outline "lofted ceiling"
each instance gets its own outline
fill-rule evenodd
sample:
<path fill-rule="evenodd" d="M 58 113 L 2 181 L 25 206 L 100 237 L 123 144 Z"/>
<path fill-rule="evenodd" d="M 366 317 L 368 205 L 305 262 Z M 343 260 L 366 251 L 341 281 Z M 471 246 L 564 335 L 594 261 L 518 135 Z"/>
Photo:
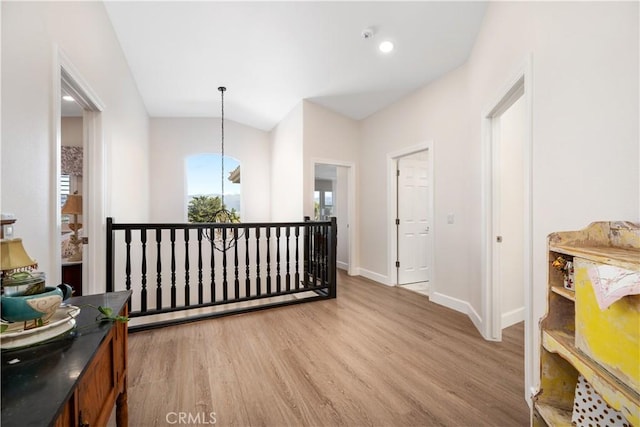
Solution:
<path fill-rule="evenodd" d="M 270 130 L 288 114 L 301 100 L 306 99 L 357 120 L 364 118 L 466 62 L 481 24 L 486 6 L 486 2 L 316 2 L 106 1 L 105 6 L 150 117 L 220 117 L 220 94 L 217 86 L 226 86 L 224 117 L 259 129 Z M 382 40 L 391 40 L 396 47 L 391 53 L 383 54 L 377 48 Z M 373 37 L 365 39 L 362 33 L 367 28 L 373 29 Z"/>

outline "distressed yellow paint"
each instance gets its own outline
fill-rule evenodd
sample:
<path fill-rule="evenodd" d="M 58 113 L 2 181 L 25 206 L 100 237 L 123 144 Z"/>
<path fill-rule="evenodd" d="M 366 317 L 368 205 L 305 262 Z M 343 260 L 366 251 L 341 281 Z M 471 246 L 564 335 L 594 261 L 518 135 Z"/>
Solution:
<path fill-rule="evenodd" d="M 576 346 L 637 392 L 640 392 L 640 296 L 627 296 L 619 300 L 603 311 L 599 308 L 588 272 L 589 268 L 595 268 L 596 264 L 590 261 L 574 258 L 576 293 Z"/>
<path fill-rule="evenodd" d="M 534 398 L 533 425 L 564 426 L 570 423 L 574 388 L 579 373 L 586 379 L 611 407 L 621 412 L 633 426 L 640 427 L 640 296 L 626 296 L 605 310 L 599 309 L 587 269 L 595 265 L 608 265 L 640 272 L 640 223 L 621 222 L 596 222 L 581 230 L 553 233 L 548 236 L 549 259 L 548 310 L 540 323 L 542 340 L 540 390 Z M 560 254 L 574 261 L 576 293 L 563 289 L 563 276 L 551 267 L 551 263 Z"/>
<path fill-rule="evenodd" d="M 542 336 L 543 350 L 541 357 L 542 376 L 541 381 L 541 393 L 537 398 L 541 403 L 550 404 L 560 409 L 567 409 L 567 391 L 566 384 L 570 382 L 575 388 L 578 372 L 582 374 L 585 378 L 612 408 L 622 412 L 626 419 L 630 421 L 633 426 L 640 426 L 640 395 L 636 392 L 627 387 L 621 387 L 621 383 L 611 375 L 605 373 L 601 365 L 575 348 L 574 343 L 574 336 L 561 331 L 545 331 Z M 556 353 L 560 357 L 554 359 L 551 353 Z M 574 378 L 564 382 L 562 378 Z M 566 361 L 566 364 L 562 365 L 562 360 Z M 552 422 L 548 425 L 557 425 Z"/>

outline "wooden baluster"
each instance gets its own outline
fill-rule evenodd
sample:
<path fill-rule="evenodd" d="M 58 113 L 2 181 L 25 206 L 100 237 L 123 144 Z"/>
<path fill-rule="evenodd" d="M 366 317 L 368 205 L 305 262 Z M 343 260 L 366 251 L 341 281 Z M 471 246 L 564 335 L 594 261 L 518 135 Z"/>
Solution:
<path fill-rule="evenodd" d="M 175 235 L 175 229 L 172 228 L 170 231 L 171 253 L 171 308 L 175 308 L 177 304 L 176 302 L 177 298 L 176 281 L 176 265 L 175 242 L 176 233 Z"/>
<path fill-rule="evenodd" d="M 326 237 L 326 226 L 324 225 L 320 227 L 321 231 L 321 239 L 322 245 L 320 255 L 320 279 L 321 285 L 324 285 L 326 280 L 326 250 L 327 246 Z"/>
<path fill-rule="evenodd" d="M 328 283 L 328 249 L 329 225 L 325 225 L 323 228 L 323 242 L 322 261 L 322 265 L 323 277 L 322 284 L 325 285 Z"/>
<path fill-rule="evenodd" d="M 228 287 L 227 276 L 227 254 L 226 245 L 227 229 L 222 227 L 222 236 L 223 270 L 223 301 L 226 302 L 228 301 L 228 292 L 227 285 Z"/>
<path fill-rule="evenodd" d="M 285 233 L 286 239 L 286 272 L 285 279 L 286 287 L 286 291 L 290 291 L 291 289 L 290 270 L 290 226 L 287 226 L 286 229 Z"/>
<path fill-rule="evenodd" d="M 131 290 L 131 230 L 126 228 L 125 233 L 126 256 L 125 261 L 125 280 L 126 290 Z"/>
<path fill-rule="evenodd" d="M 202 239 L 203 231 L 200 227 L 197 229 L 198 251 L 198 303 L 202 305 L 204 301 L 203 294 L 203 270 L 202 247 Z"/>
<path fill-rule="evenodd" d="M 245 297 L 249 297 L 251 294 L 250 266 L 249 247 L 249 236 L 250 232 L 248 227 L 244 227 L 245 241 L 245 262 L 246 268 L 245 293 Z"/>
<path fill-rule="evenodd" d="M 162 268 L 161 255 L 162 229 L 156 229 L 156 238 L 157 256 L 156 271 L 157 269 L 156 305 L 156 309 L 159 310 L 162 308 Z"/>
<path fill-rule="evenodd" d="M 267 294 L 271 294 L 272 289 L 271 280 L 271 276 L 270 255 L 270 245 L 271 227 L 266 227 L 267 254 L 266 256 L 267 258 Z"/>
<path fill-rule="evenodd" d="M 309 284 L 310 280 L 311 258 L 310 260 L 311 246 L 311 237 L 310 226 L 309 222 L 311 217 L 305 216 L 304 219 L 305 223 L 304 227 L 303 248 L 303 281 L 302 286 L 306 288 Z"/>
<path fill-rule="evenodd" d="M 260 241 L 259 243 L 260 235 L 260 227 L 256 227 L 255 231 L 256 239 L 256 295 L 261 295 L 261 287 L 260 268 L 261 270 L 260 261 Z"/>
<path fill-rule="evenodd" d="M 141 282 L 142 287 L 141 290 L 141 312 L 147 312 L 147 279 L 146 275 L 147 271 L 146 250 L 147 234 L 146 229 L 141 229 L 142 256 L 141 267 L 141 271 L 142 275 Z"/>
<path fill-rule="evenodd" d="M 313 273 L 312 280 L 312 287 L 315 287 L 317 285 L 318 271 L 318 248 L 319 244 L 318 227 L 314 225 L 311 230 L 312 232 L 312 247 L 311 251 L 313 261 L 312 262 L 312 269 Z"/>
<path fill-rule="evenodd" d="M 317 251 L 316 249 L 317 257 L 317 277 L 318 281 L 316 284 L 317 287 L 318 283 L 322 284 L 322 265 L 323 241 L 322 226 L 318 226 L 316 227 L 318 241 L 317 242 Z"/>
<path fill-rule="evenodd" d="M 239 270 L 238 266 L 239 262 L 238 253 L 238 229 L 237 227 L 233 229 L 234 242 L 233 247 L 234 245 L 234 291 L 235 299 L 239 299 Z"/>
<path fill-rule="evenodd" d="M 211 281 L 210 284 L 211 298 L 211 302 L 215 302 L 216 300 L 215 272 L 215 257 L 214 255 L 216 251 L 214 244 L 214 229 L 210 228 L 209 232 L 210 250 L 211 255 L 210 256 Z"/>
<path fill-rule="evenodd" d="M 278 225 L 276 228 L 276 292 L 279 294 L 281 291 L 281 284 L 280 267 L 281 269 L 280 262 L 281 261 L 280 254 L 280 243 L 281 229 Z"/>
<path fill-rule="evenodd" d="M 295 290 L 300 289 L 300 284 L 299 263 L 299 235 L 300 235 L 299 231 L 299 226 L 295 226 L 295 274 L 294 278 L 295 282 Z"/>
<path fill-rule="evenodd" d="M 325 251 L 325 225 L 319 226 L 320 238 L 320 244 L 321 242 L 319 253 L 319 273 L 320 285 L 324 285 L 325 273 L 325 259 L 324 255 Z"/>
<path fill-rule="evenodd" d="M 190 286 L 189 282 L 190 276 L 189 248 L 189 229 L 185 228 L 184 231 L 185 253 L 185 287 L 184 285 L 185 298 L 184 305 L 189 307 L 190 303 Z"/>

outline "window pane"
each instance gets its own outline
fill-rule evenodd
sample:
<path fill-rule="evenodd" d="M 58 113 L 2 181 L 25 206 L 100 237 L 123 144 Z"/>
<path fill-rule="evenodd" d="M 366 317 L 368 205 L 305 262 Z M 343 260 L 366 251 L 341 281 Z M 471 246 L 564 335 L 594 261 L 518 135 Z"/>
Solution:
<path fill-rule="evenodd" d="M 60 175 L 60 186 L 61 208 L 66 202 L 67 198 L 70 193 L 70 175 Z M 69 216 L 65 214 L 62 214 L 61 219 L 62 224 L 70 222 Z"/>
<path fill-rule="evenodd" d="M 222 192 L 222 156 L 219 154 L 201 154 L 193 156 L 187 158 L 186 167 L 187 191 L 188 198 L 187 205 L 196 196 L 220 197 Z M 224 162 L 224 200 L 226 209 L 230 211 L 234 211 L 239 214 L 241 209 L 240 202 L 241 187 L 240 180 L 240 163 L 235 159 L 225 155 Z"/>
<path fill-rule="evenodd" d="M 331 206 L 333 205 L 332 198 L 332 192 L 330 191 L 326 191 L 325 194 L 325 206 Z"/>

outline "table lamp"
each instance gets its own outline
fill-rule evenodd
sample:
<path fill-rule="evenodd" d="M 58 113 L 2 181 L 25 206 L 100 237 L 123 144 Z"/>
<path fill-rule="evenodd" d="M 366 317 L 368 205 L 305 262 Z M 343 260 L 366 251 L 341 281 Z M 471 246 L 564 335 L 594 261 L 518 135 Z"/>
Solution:
<path fill-rule="evenodd" d="M 21 270 L 25 270 L 37 267 L 37 263 L 27 254 L 23 246 L 21 238 L 17 238 L 13 239 L 2 239 L 0 242 L 0 269 L 3 275 L 6 274 L 10 274 Z"/>
<path fill-rule="evenodd" d="M 74 233 L 70 238 L 70 242 L 73 247 L 73 254 L 67 259 L 70 261 L 82 261 L 82 254 L 81 241 L 78 236 L 79 229 L 82 228 L 82 224 L 78 222 L 78 215 L 82 215 L 82 196 L 75 193 L 68 196 L 61 212 L 64 214 L 73 215 L 73 223 L 68 223 L 69 227 Z"/>

